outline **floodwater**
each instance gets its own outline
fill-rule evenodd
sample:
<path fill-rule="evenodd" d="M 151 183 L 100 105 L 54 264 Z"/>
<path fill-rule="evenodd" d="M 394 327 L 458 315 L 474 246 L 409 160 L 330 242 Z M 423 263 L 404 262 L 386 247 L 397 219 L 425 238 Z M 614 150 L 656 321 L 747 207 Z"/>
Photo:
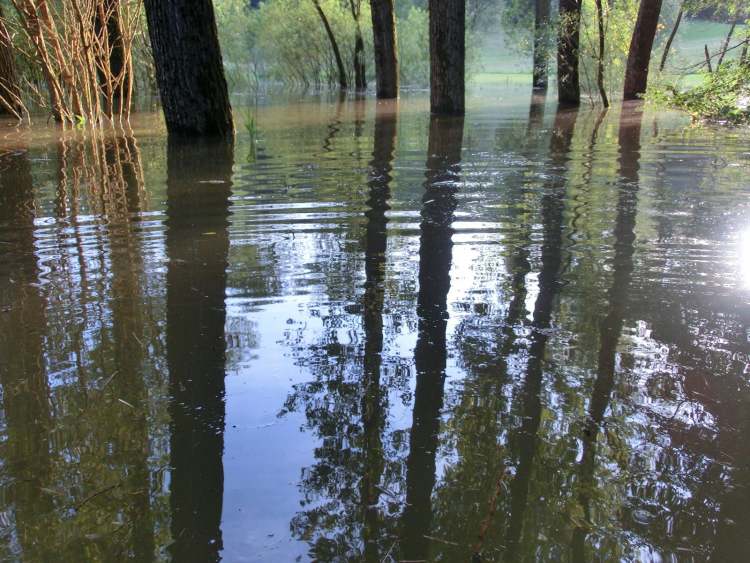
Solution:
<path fill-rule="evenodd" d="M 466 119 L 429 118 L 424 95 L 406 96 L 398 106 L 367 101 L 309 99 L 257 108 L 255 133 L 244 130 L 241 109 L 235 145 L 167 142 L 156 116 L 139 116 L 133 138 L 96 137 L 75 131 L 62 137 L 44 126 L 25 131 L 3 122 L 0 143 L 0 559 L 12 561 L 509 561 L 741 561 L 750 550 L 750 130 L 692 126 L 684 116 L 635 106 L 557 112 L 555 105 L 520 91 L 473 96 Z"/>

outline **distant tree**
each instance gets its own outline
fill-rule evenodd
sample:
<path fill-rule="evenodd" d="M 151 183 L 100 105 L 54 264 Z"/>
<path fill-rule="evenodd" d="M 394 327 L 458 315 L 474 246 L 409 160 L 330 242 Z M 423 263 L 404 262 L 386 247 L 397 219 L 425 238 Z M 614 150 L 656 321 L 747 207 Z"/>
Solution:
<path fill-rule="evenodd" d="M 557 57 L 558 67 L 558 98 L 560 104 L 578 106 L 580 102 L 579 53 L 581 14 L 581 0 L 559 0 L 559 12 L 560 24 L 558 34 L 558 53 Z"/>
<path fill-rule="evenodd" d="M 22 109 L 18 79 L 18 75 L 15 63 L 11 37 L 7 29 L 1 4 L 0 7 L 0 114 L 5 113 L 9 113 L 20 117 L 20 113 Z"/>
<path fill-rule="evenodd" d="M 465 0 L 430 0 L 429 5 L 431 110 L 433 114 L 454 115 L 464 115 L 465 108 Z"/>
<path fill-rule="evenodd" d="M 361 0 L 349 0 L 349 5 L 355 26 L 354 33 L 355 40 L 353 58 L 353 63 L 355 75 L 355 88 L 361 91 L 367 88 L 366 70 L 364 54 L 365 48 L 360 22 L 361 14 Z"/>
<path fill-rule="evenodd" d="M 637 99 L 646 92 L 651 54 L 662 5 L 662 0 L 641 0 L 639 11 L 632 37 L 626 69 L 624 91 L 623 96 L 625 100 Z"/>
<path fill-rule="evenodd" d="M 344 90 L 348 88 L 348 84 L 345 67 L 343 61 L 338 44 L 330 24 L 318 0 L 312 0 L 315 8 L 324 27 L 332 49 L 336 63 L 338 73 L 340 89 Z"/>
<path fill-rule="evenodd" d="M 219 43 L 214 12 L 211 0 L 144 0 L 148 26 L 153 52 L 157 79 L 167 127 L 169 133 L 183 136 L 227 136 L 233 133 L 233 121 Z"/>
<path fill-rule="evenodd" d="M 597 72 L 597 85 L 604 108 L 609 106 L 609 102 L 604 82 L 605 48 L 605 28 L 603 4 L 602 0 L 595 0 L 597 17 L 598 35 Z"/>
<path fill-rule="evenodd" d="M 546 90 L 548 85 L 548 61 L 549 55 L 548 48 L 547 33 L 550 15 L 550 0 L 535 0 L 534 11 L 534 31 L 533 54 L 533 86 L 535 89 Z"/>
<path fill-rule="evenodd" d="M 399 81 L 399 68 L 396 32 L 396 24 L 393 0 L 370 0 L 376 76 L 376 94 L 379 99 L 389 99 L 398 97 Z"/>

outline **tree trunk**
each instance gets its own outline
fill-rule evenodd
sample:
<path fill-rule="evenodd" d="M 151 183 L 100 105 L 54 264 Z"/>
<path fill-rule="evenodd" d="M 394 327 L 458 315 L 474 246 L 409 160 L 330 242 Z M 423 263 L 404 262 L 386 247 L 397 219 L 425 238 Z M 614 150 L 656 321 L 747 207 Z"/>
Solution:
<path fill-rule="evenodd" d="M 533 89 L 546 90 L 548 85 L 548 59 L 549 57 L 547 39 L 546 37 L 550 14 L 550 5 L 549 0 L 535 0 L 535 15 L 533 57 Z"/>
<path fill-rule="evenodd" d="M 399 74 L 397 48 L 396 23 L 393 0 L 370 0 L 373 34 L 374 52 L 376 76 L 376 94 L 378 99 L 389 99 L 398 97 L 399 81 Z"/>
<path fill-rule="evenodd" d="M 350 6 L 352 15 L 355 25 L 355 41 L 353 62 L 355 74 L 355 88 L 359 91 L 366 90 L 367 86 L 365 62 L 364 57 L 364 42 L 362 34 L 360 22 L 361 8 L 361 0 L 350 0 Z"/>
<path fill-rule="evenodd" d="M 341 55 L 335 36 L 326 16 L 319 4 L 318 0 L 313 0 L 314 5 L 324 27 L 327 35 L 329 39 L 336 63 L 338 72 L 339 85 L 340 89 L 344 90 L 348 88 L 346 73 L 345 67 Z"/>
<path fill-rule="evenodd" d="M 16 115 L 18 118 L 23 110 L 20 97 L 20 91 L 11 38 L 9 33 L 5 25 L 4 14 L 0 5 L 0 114 L 6 113 Z"/>
<path fill-rule="evenodd" d="M 579 58 L 579 49 L 581 14 L 581 5 L 579 0 L 559 0 L 559 6 L 560 26 L 558 40 L 558 98 L 560 104 L 576 106 L 580 105 Z"/>
<path fill-rule="evenodd" d="M 170 134 L 185 136 L 230 136 L 233 132 L 233 120 L 218 38 L 214 12 L 211 0 L 144 0 L 157 77 L 167 128 Z"/>
<path fill-rule="evenodd" d="M 429 0 L 430 61 L 431 110 L 433 114 L 452 115 L 463 115 L 465 110 L 465 0 Z"/>
<path fill-rule="evenodd" d="M 98 6 L 98 12 L 95 20 L 96 34 L 106 39 L 105 45 L 109 53 L 108 57 L 102 56 L 98 63 L 97 73 L 100 86 L 105 98 L 105 103 L 113 106 L 107 108 L 107 113 L 111 118 L 115 110 L 114 105 L 119 104 L 129 103 L 128 93 L 132 91 L 132 67 L 126 63 L 126 56 L 118 7 L 120 0 L 106 0 Z M 102 72 L 102 67 L 108 68 L 108 73 Z M 116 79 L 122 75 L 121 83 Z"/>
<path fill-rule="evenodd" d="M 596 0 L 596 7 L 598 28 L 599 48 L 597 66 L 597 84 L 602 102 L 602 103 L 605 108 L 609 107 L 609 102 L 604 83 L 604 68 L 605 46 L 605 30 L 602 0 Z"/>
<path fill-rule="evenodd" d="M 668 39 L 664 49 L 659 68 L 660 72 L 663 72 L 665 67 L 668 56 L 672 45 L 680 26 L 682 19 L 684 15 L 684 3 L 680 8 L 673 28 Z"/>
<path fill-rule="evenodd" d="M 662 4 L 662 0 L 641 0 L 639 11 L 632 37 L 628 59 L 627 63 L 623 96 L 625 100 L 634 100 L 647 91 L 648 75 L 651 53 L 659 19 Z"/>

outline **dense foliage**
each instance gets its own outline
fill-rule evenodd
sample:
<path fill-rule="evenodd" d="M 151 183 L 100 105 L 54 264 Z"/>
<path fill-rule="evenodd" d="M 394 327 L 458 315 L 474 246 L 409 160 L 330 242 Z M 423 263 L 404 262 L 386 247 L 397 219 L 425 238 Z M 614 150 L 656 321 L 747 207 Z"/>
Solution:
<path fill-rule="evenodd" d="M 750 66 L 737 61 L 724 64 L 715 72 L 705 72 L 702 84 L 686 91 L 680 91 L 674 86 L 655 88 L 650 92 L 650 98 L 661 103 L 665 103 L 688 112 L 696 119 L 702 119 L 738 123 L 750 121 Z"/>

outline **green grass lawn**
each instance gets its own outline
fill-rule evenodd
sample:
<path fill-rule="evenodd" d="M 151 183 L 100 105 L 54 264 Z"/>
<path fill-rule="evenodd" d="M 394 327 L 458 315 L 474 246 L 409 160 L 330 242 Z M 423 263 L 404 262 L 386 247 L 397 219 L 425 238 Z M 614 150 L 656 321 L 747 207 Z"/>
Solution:
<path fill-rule="evenodd" d="M 687 88 L 698 84 L 701 78 L 697 70 L 689 67 L 705 60 L 704 46 L 708 45 L 710 53 L 715 53 L 721 48 L 729 29 L 729 24 L 688 20 L 683 22 L 673 45 L 665 72 L 662 78 L 673 82 L 679 80 L 681 86 Z M 531 53 L 523 53 L 509 44 L 501 28 L 497 33 L 485 35 L 481 43 L 478 67 L 472 77 L 472 83 L 476 85 L 519 85 L 531 83 Z M 671 28 L 661 30 L 653 57 L 656 65 L 660 61 L 664 42 Z M 745 29 L 738 25 L 731 45 L 744 35 Z M 740 56 L 740 48 L 727 54 L 726 61 Z"/>

